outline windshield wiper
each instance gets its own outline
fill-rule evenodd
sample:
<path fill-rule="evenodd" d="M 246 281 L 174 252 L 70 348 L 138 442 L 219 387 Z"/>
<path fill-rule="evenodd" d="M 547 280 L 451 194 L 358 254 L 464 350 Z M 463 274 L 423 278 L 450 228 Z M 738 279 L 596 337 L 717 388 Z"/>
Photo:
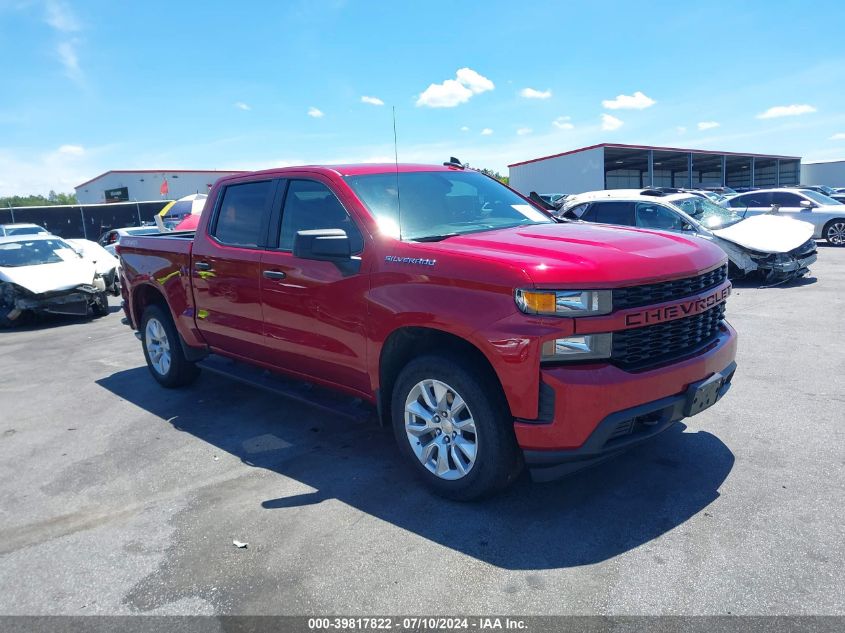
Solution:
<path fill-rule="evenodd" d="M 449 233 L 436 235 L 425 236 L 412 238 L 411 241 L 420 242 L 436 242 L 444 240 L 448 238 L 457 236 L 461 234 L 457 232 L 453 232 Z"/>

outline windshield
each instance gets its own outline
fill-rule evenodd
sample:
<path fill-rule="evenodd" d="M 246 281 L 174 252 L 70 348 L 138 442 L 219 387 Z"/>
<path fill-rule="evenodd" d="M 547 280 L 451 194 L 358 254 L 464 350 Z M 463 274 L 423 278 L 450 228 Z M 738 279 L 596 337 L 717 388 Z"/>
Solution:
<path fill-rule="evenodd" d="M 37 226 L 33 226 L 29 227 L 22 227 L 6 228 L 6 235 L 12 236 L 17 235 L 45 234 L 49 232 L 44 228 Z"/>
<path fill-rule="evenodd" d="M 39 240 L 24 240 L 0 243 L 0 267 L 18 267 L 57 263 L 79 259 L 79 255 L 74 251 L 70 245 L 60 239 L 41 239 Z"/>
<path fill-rule="evenodd" d="M 345 177 L 347 182 L 372 213 L 383 233 L 406 240 L 436 239 L 458 234 L 533 224 L 554 222 L 551 218 L 496 181 L 475 171 L 433 171 L 377 174 Z M 401 210 L 401 233 L 399 218 Z"/>
<path fill-rule="evenodd" d="M 813 190 L 801 190 L 802 195 L 803 195 L 817 203 L 821 205 L 838 205 L 842 203 L 834 199 Z"/>
<path fill-rule="evenodd" d="M 739 221 L 743 218 L 731 210 L 720 206 L 705 198 L 694 196 L 689 197 L 672 201 L 671 204 L 696 220 L 706 228 L 711 229 L 717 229 L 726 227 Z"/>

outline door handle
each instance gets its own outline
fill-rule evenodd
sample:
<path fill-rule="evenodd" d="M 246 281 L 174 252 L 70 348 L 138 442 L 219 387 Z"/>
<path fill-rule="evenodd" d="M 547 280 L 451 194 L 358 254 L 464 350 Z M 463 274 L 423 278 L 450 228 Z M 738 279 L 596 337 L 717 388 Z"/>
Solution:
<path fill-rule="evenodd" d="M 286 278 L 286 273 L 281 271 L 269 270 L 262 271 L 265 278 L 276 280 L 281 280 Z"/>
<path fill-rule="evenodd" d="M 211 265 L 207 262 L 201 261 L 197 262 L 195 262 L 194 266 L 196 270 L 201 271 L 207 271 L 211 269 Z"/>

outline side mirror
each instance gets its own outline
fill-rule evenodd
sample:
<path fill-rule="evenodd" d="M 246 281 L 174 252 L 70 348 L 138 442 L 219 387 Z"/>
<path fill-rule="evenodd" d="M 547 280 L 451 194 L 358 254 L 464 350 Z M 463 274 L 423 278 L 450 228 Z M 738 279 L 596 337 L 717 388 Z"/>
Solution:
<path fill-rule="evenodd" d="M 317 229 L 313 230 L 303 230 L 297 232 L 294 241 L 293 256 L 304 259 L 327 261 L 348 260 L 351 256 L 351 242 L 345 231 L 341 229 Z"/>
<path fill-rule="evenodd" d="M 801 200 L 799 204 L 799 206 L 803 209 L 811 209 L 816 208 L 816 205 L 812 202 L 808 200 Z"/>
<path fill-rule="evenodd" d="M 687 222 L 684 222 L 681 227 L 682 232 L 683 231 L 690 232 L 694 231 L 694 229 L 693 225 Z"/>
<path fill-rule="evenodd" d="M 780 210 L 781 205 L 776 203 L 771 205 L 771 213 L 778 213 Z"/>

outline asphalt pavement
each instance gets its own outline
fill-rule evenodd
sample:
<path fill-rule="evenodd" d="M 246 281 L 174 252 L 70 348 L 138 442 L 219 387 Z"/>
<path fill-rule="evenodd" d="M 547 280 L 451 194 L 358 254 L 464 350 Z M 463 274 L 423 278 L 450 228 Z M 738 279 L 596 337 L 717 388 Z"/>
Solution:
<path fill-rule="evenodd" d="M 471 505 L 445 501 L 427 492 L 401 462 L 389 432 L 372 422 L 354 421 L 207 373 L 188 389 L 164 390 L 151 379 L 137 340 L 124 325 L 115 299 L 112 314 L 99 319 L 54 318 L 0 334 L 0 614 L 676 614 L 845 614 L 845 250 L 822 246 L 811 277 L 776 288 L 739 283 L 728 303 L 728 319 L 739 332 L 738 368 L 731 392 L 717 405 L 613 461 L 554 483 L 535 485 L 525 476 L 500 497 Z"/>

